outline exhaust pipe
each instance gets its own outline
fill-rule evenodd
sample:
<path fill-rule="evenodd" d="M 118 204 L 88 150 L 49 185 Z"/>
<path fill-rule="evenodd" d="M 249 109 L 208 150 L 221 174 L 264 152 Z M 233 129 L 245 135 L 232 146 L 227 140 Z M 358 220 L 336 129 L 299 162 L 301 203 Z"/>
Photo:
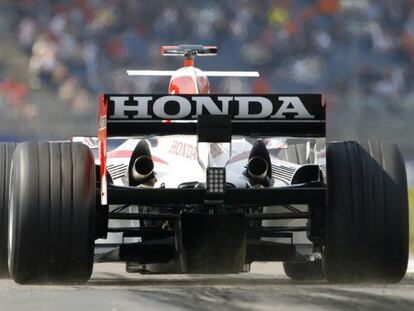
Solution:
<path fill-rule="evenodd" d="M 256 156 L 251 158 L 248 162 L 247 169 L 247 176 L 254 181 L 260 184 L 264 184 L 267 180 L 268 170 L 269 169 L 267 161 L 262 157 L 260 156 Z"/>
<path fill-rule="evenodd" d="M 145 183 L 152 179 L 154 176 L 153 172 L 154 168 L 154 164 L 152 158 L 148 156 L 142 155 L 136 159 L 132 167 L 131 174 L 132 179 L 133 179 L 136 184 L 140 184 Z"/>

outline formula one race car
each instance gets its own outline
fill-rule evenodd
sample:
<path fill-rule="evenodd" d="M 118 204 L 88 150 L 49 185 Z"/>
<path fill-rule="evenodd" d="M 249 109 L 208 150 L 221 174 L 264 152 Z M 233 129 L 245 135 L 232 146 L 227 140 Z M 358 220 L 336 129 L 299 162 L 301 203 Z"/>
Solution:
<path fill-rule="evenodd" d="M 408 210 L 406 176 L 403 160 L 397 145 L 379 142 L 337 142 L 325 144 L 325 102 L 320 94 L 233 94 L 211 95 L 208 76 L 258 76 L 256 72 L 204 72 L 194 67 L 194 56 L 215 55 L 218 48 L 192 45 L 162 47 L 162 54 L 184 56 L 184 67 L 176 71 L 129 71 L 130 75 L 171 75 L 168 94 L 107 94 L 100 96 L 98 138 L 76 137 L 70 142 L 29 142 L 18 144 L 0 144 L 0 271 L 4 276 L 9 272 L 17 283 L 82 283 L 90 278 L 94 262 L 124 261 L 128 272 L 159 273 L 234 273 L 248 271 L 253 261 L 282 261 L 287 275 L 293 280 L 326 279 L 335 282 L 399 282 L 406 273 L 408 257 Z"/>

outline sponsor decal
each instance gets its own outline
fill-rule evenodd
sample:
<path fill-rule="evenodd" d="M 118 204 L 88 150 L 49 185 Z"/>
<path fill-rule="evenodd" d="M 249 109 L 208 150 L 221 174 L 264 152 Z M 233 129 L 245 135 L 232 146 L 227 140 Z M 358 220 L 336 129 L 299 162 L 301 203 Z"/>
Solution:
<path fill-rule="evenodd" d="M 193 145 L 185 143 L 185 142 L 174 140 L 170 148 L 169 153 L 176 156 L 186 158 L 192 160 L 196 160 L 197 158 L 197 147 Z"/>
<path fill-rule="evenodd" d="M 162 120 L 182 120 L 196 119 L 198 115 L 204 114 L 215 115 L 231 115 L 234 120 L 255 120 L 259 119 L 272 120 L 305 120 L 324 119 L 324 110 L 322 106 L 320 95 L 303 95 L 299 96 L 287 95 L 264 95 L 258 96 L 248 95 L 228 96 L 214 95 L 204 96 L 196 95 L 192 96 L 188 95 L 154 95 L 150 96 L 142 95 L 108 95 L 108 121 L 149 120 L 157 119 Z"/>
<path fill-rule="evenodd" d="M 193 145 L 180 141 L 174 140 L 169 150 L 169 153 L 173 155 L 185 158 L 192 160 L 197 160 L 197 147 Z M 214 144 L 210 144 L 210 153 L 213 158 L 217 158 L 218 157 L 224 153 L 224 151 L 220 145 L 215 143 Z"/>

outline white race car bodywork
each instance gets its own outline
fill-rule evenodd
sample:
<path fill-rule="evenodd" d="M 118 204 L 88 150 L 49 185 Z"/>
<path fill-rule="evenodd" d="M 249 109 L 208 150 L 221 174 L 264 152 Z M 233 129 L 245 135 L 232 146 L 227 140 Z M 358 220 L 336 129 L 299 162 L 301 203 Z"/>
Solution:
<path fill-rule="evenodd" d="M 150 186 L 156 188 L 178 188 L 186 185 L 193 186 L 197 184 L 205 184 L 206 174 L 198 160 L 197 136 L 172 135 L 147 139 L 154 164 L 155 180 Z M 249 180 L 245 175 L 246 167 L 254 139 L 240 137 L 233 137 L 231 145 L 231 155 L 226 166 L 226 182 L 237 188 L 246 188 L 251 187 Z M 113 149 L 108 148 L 107 167 L 113 183 L 119 186 L 128 186 L 128 167 L 133 150 L 142 138 L 128 138 Z M 301 167 L 297 163 L 287 162 L 282 155 L 287 149 L 290 144 L 295 144 L 295 140 L 286 138 L 271 138 L 264 140 L 271 157 L 272 166 L 280 166 L 294 168 Z M 306 157 L 309 164 L 325 165 L 325 149 L 316 148 L 316 140 L 308 140 L 306 144 Z M 123 238 L 122 233 L 108 233 L 108 238 L 96 240 L 97 244 L 109 245 L 113 244 L 139 242 L 141 238 Z M 302 219 L 291 219 L 287 220 L 262 220 L 262 226 L 305 226 L 307 221 Z M 220 144 L 212 144 L 212 158 L 219 163 L 229 158 Z M 311 244 L 307 237 L 305 232 L 293 232 L 293 242 L 298 245 Z M 128 226 L 135 227 L 139 226 L 139 220 L 110 220 L 110 226 Z M 93 146 L 96 139 L 78 137 L 73 139 L 88 144 L 92 149 L 98 145 Z M 274 177 L 272 187 L 284 187 L 290 184 L 286 181 Z M 278 206 L 263 207 L 267 213 L 276 213 L 282 210 Z M 97 255 L 111 251 L 115 248 L 97 248 Z M 308 209 L 307 205 L 294 205 L 299 210 L 305 213 Z M 279 238 L 261 238 L 265 240 L 280 242 L 287 242 Z M 128 212 L 138 212 L 138 206 L 128 206 Z M 99 166 L 99 157 L 95 163 Z"/>
<path fill-rule="evenodd" d="M 166 188 L 178 188 L 181 184 L 192 182 L 205 183 L 205 173 L 198 160 L 197 147 L 197 136 L 184 136 L 176 135 L 149 140 L 156 176 L 155 188 L 163 187 Z M 246 187 L 247 178 L 242 174 L 245 170 L 252 145 L 249 141 L 243 138 L 237 138 L 232 140 L 231 149 L 231 156 L 226 166 L 226 182 L 238 187 Z M 118 147 L 108 153 L 108 170 L 111 175 L 113 168 L 122 165 L 125 167 L 125 174 L 133 150 L 140 139 L 128 139 Z M 219 144 L 214 144 L 213 157 L 215 161 L 220 162 L 227 157 Z M 281 149 L 286 148 L 286 139 L 274 139 L 268 141 L 268 147 L 274 149 Z M 128 185 L 125 176 L 121 176 L 118 168 L 116 176 L 118 178 L 113 178 L 114 184 L 123 185 Z M 281 161 L 276 158 L 272 158 L 272 163 L 276 163 Z"/>

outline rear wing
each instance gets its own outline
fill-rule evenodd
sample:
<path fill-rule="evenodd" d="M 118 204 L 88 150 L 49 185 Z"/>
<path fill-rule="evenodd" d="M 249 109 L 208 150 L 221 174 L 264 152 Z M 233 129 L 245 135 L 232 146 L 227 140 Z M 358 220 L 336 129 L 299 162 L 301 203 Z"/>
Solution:
<path fill-rule="evenodd" d="M 105 129 L 107 136 L 136 136 L 159 135 L 195 135 L 197 131 L 197 116 L 202 115 L 230 115 L 233 134 L 242 136 L 279 137 L 289 136 L 296 137 L 325 137 L 325 105 L 322 101 L 322 96 L 318 94 L 294 95 L 161 95 L 137 95 L 131 94 L 125 95 L 107 94 L 100 97 L 100 110 L 99 129 Z"/>
<path fill-rule="evenodd" d="M 245 94 L 235 95 L 157 95 L 129 94 L 125 95 L 113 94 L 105 94 L 100 96 L 98 133 L 101 167 L 101 197 L 102 204 L 106 204 L 106 143 L 107 137 L 143 136 L 181 135 L 197 135 L 198 118 L 202 115 L 216 115 L 227 116 L 231 123 L 231 135 L 262 137 L 326 137 L 326 110 L 325 104 L 320 94 L 287 94 L 251 95 Z"/>

